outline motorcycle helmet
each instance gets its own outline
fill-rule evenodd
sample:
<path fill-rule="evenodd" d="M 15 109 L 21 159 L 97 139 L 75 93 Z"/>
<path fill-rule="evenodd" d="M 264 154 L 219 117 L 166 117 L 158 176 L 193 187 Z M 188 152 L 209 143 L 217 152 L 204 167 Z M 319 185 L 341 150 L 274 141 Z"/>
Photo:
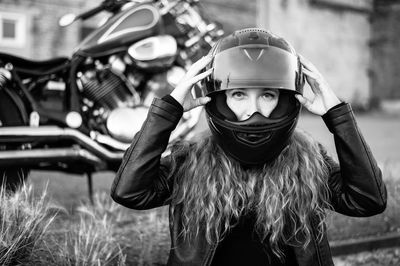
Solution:
<path fill-rule="evenodd" d="M 208 96 L 212 99 L 205 107 L 208 124 L 218 144 L 228 156 L 233 158 L 244 165 L 259 165 L 272 160 L 278 156 L 287 145 L 297 123 L 301 107 L 294 95 L 303 93 L 304 80 L 299 59 L 293 47 L 285 40 L 265 30 L 256 28 L 250 28 L 237 31 L 219 40 L 210 51 L 213 57 L 212 62 L 205 69 L 213 68 L 212 74 L 204 80 L 202 88 L 203 94 Z M 279 89 L 279 97 L 277 105 L 268 118 L 257 112 L 253 113 L 247 120 L 239 121 L 227 104 L 225 91 L 238 88 L 270 88 Z"/>

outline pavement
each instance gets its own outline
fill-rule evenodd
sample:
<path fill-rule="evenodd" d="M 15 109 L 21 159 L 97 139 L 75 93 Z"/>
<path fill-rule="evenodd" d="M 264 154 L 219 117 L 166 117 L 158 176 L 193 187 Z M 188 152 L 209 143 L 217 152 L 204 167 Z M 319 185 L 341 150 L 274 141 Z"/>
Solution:
<path fill-rule="evenodd" d="M 371 150 L 378 162 L 382 163 L 396 161 L 400 163 L 400 115 L 395 115 L 378 112 L 376 113 L 365 113 L 355 114 L 357 124 L 365 140 L 371 148 Z M 332 154 L 335 154 L 333 135 L 329 131 L 320 117 L 309 114 L 301 116 L 298 126 L 313 135 L 315 139 L 325 145 Z"/>

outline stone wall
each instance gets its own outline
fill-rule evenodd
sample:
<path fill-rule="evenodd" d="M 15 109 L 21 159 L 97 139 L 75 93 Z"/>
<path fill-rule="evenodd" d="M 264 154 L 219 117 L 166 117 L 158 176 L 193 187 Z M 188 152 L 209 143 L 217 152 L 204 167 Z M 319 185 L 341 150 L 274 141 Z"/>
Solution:
<path fill-rule="evenodd" d="M 372 99 L 377 101 L 384 100 L 400 100 L 400 3 L 393 1 L 385 1 L 391 3 L 384 3 L 376 5 L 376 11 L 372 19 L 372 36 L 370 44 L 371 46 L 371 75 Z"/>
<path fill-rule="evenodd" d="M 215 20 L 219 22 L 223 25 L 224 30 L 227 34 L 239 29 L 250 27 L 255 27 L 257 24 L 257 0 L 249 0 L 245 1 L 233 0 L 205 0 L 201 1 L 206 9 L 210 13 L 210 17 Z"/>

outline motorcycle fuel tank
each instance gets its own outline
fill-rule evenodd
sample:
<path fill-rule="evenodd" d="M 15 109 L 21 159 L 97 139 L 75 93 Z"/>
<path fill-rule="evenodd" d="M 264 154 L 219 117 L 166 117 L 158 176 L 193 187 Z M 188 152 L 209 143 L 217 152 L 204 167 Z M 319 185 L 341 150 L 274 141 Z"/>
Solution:
<path fill-rule="evenodd" d="M 177 54 L 177 43 L 174 37 L 167 35 L 161 35 L 157 36 L 149 37 L 132 44 L 128 50 L 128 53 L 138 67 L 147 70 L 153 71 L 162 70 L 172 65 Z"/>
<path fill-rule="evenodd" d="M 127 48 L 131 44 L 138 40 L 151 36 L 156 35 L 160 32 L 161 28 L 160 14 L 157 8 L 148 4 L 143 4 L 141 5 L 136 5 L 128 9 L 123 11 L 110 19 L 103 25 L 90 34 L 78 47 L 76 53 L 94 57 L 108 55 Z"/>

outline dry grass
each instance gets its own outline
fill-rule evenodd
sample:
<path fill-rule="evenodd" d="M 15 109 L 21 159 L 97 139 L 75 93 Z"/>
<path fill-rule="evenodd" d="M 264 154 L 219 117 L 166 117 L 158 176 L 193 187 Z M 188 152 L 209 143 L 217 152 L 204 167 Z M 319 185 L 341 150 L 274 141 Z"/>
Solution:
<path fill-rule="evenodd" d="M 40 243 L 49 226 L 53 221 L 56 215 L 55 212 L 61 209 L 53 205 L 47 200 L 46 191 L 45 189 L 39 198 L 35 198 L 32 192 L 32 186 L 24 186 L 14 194 L 9 194 L 2 186 L 0 190 L 0 265 L 12 265 L 25 264 L 30 260 L 31 256 Z"/>
<path fill-rule="evenodd" d="M 13 195 L 8 195 L 3 189 L 0 193 L 1 200 L 0 205 L 1 225 L 0 265 L 63 265 L 68 266 L 121 265 L 162 265 L 166 263 L 170 244 L 167 207 L 157 209 L 149 211 L 135 211 L 127 209 L 113 202 L 107 192 L 99 192 L 95 193 L 93 205 L 88 201 L 80 203 L 69 213 L 64 209 L 52 205 L 45 189 L 39 197 L 35 197 L 32 192 L 32 186 L 24 188 Z M 329 226 L 330 239 L 336 240 L 380 234 L 400 230 L 400 183 L 398 166 L 389 162 L 382 166 L 389 195 L 387 210 L 383 214 L 368 218 L 351 218 L 334 213 Z"/>
<path fill-rule="evenodd" d="M 376 250 L 372 252 L 362 252 L 345 256 L 335 257 L 334 260 L 334 264 L 337 266 L 400 266 L 400 247 L 391 247 L 393 248 L 388 248 Z"/>
<path fill-rule="evenodd" d="M 157 265 L 164 264 L 169 250 L 169 240 L 166 209 L 160 209 L 142 212 L 138 212 L 127 209 L 113 202 L 106 192 L 96 192 L 93 204 L 88 201 L 82 203 L 76 207 L 75 211 L 68 215 L 64 213 L 59 215 L 48 231 L 43 242 L 43 252 L 34 261 L 31 265 L 52 265 L 75 266 L 114 265 Z"/>
<path fill-rule="evenodd" d="M 77 209 L 75 214 L 71 214 L 63 217 L 58 217 L 58 221 L 59 227 L 54 227 L 48 233 L 47 241 L 48 253 L 55 254 L 52 256 L 47 256 L 48 263 L 52 265 L 73 266 L 117 265 L 120 266 L 126 265 L 126 258 L 116 236 L 117 222 L 122 219 L 123 214 L 118 207 L 109 200 L 102 194 L 95 194 L 93 205 L 88 203 L 82 203 Z"/>
<path fill-rule="evenodd" d="M 106 217 L 99 219 L 96 217 L 85 217 L 81 216 L 79 223 L 73 226 L 70 231 L 65 234 L 64 242 L 56 244 L 57 248 L 57 252 L 53 258 L 53 265 L 74 266 L 111 265 L 125 265 L 125 257 L 115 237 L 114 238 L 113 226 Z"/>
<path fill-rule="evenodd" d="M 366 218 L 357 218 L 344 216 L 336 213 L 332 213 L 330 218 L 328 221 L 328 231 L 330 240 L 334 241 L 355 238 L 360 238 L 369 236 L 380 235 L 390 232 L 400 232 L 400 164 L 389 161 L 380 166 L 388 192 L 388 201 L 386 210 L 381 214 Z"/>

